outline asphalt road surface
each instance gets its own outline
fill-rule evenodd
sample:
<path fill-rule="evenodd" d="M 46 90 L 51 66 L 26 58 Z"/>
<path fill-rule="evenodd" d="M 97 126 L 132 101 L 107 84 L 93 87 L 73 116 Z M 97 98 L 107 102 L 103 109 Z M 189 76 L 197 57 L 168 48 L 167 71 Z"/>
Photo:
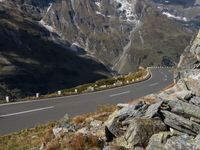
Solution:
<path fill-rule="evenodd" d="M 160 91 L 161 90 L 173 82 L 173 74 L 166 68 L 155 68 L 151 69 L 152 77 L 148 80 L 130 85 L 102 91 L 84 94 L 56 98 L 52 98 L 38 101 L 32 101 L 17 103 L 4 104 L 0 105 L 0 135 L 8 134 L 12 132 L 19 131 L 26 128 L 30 128 L 40 124 L 49 123 L 47 122 L 54 121 L 60 119 L 67 113 L 71 116 L 73 116 L 95 111 L 98 106 L 104 104 L 110 104 L 125 103 L 129 101 L 137 98 L 143 96 Z"/>

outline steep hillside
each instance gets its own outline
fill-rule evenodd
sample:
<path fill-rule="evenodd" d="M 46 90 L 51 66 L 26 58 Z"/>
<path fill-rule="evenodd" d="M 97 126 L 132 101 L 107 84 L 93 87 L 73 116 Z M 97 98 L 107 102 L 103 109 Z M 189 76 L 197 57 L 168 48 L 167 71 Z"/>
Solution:
<path fill-rule="evenodd" d="M 51 26 L 54 32 L 58 33 L 62 38 L 77 46 L 81 47 L 86 50 L 88 55 L 91 55 L 97 58 L 104 63 L 120 73 L 127 73 L 133 71 L 141 65 L 145 66 L 152 65 L 173 65 L 177 63 L 182 51 L 188 44 L 192 36 L 193 32 L 186 29 L 182 23 L 176 20 L 169 18 L 164 15 L 157 9 L 156 4 L 152 4 L 150 1 L 138 0 L 131 1 L 125 0 L 101 1 L 95 1 L 87 0 L 83 2 L 81 1 L 60 1 L 50 4 L 45 15 L 43 17 L 42 22 Z M 165 22 L 159 25 L 158 22 Z M 180 42 L 184 44 L 176 44 Z M 162 47 L 167 45 L 167 47 Z M 155 56 L 151 54 L 156 54 Z M 157 58 L 155 62 L 155 57 Z"/>
<path fill-rule="evenodd" d="M 199 69 L 200 67 L 200 44 L 199 46 L 200 40 L 200 33 L 199 31 L 196 37 L 185 50 L 183 54 L 181 56 L 180 61 L 178 67 L 181 68 L 185 68 L 190 69 L 188 68 Z"/>
<path fill-rule="evenodd" d="M 41 1 L 41 4 L 33 3 L 33 1 L 25 1 L 18 3 L 18 7 L 29 12 L 26 7 L 30 5 L 34 6 L 31 10 L 38 9 L 32 15 L 35 20 L 52 32 L 57 33 L 64 41 L 68 41 L 72 46 L 79 47 L 85 50 L 87 54 L 96 58 L 114 70 L 118 71 L 120 73 L 128 73 L 135 70 L 141 65 L 145 66 L 152 65 L 175 65 L 178 61 L 183 49 L 188 45 L 194 31 L 187 30 L 193 28 L 195 20 L 198 16 L 199 9 L 195 7 L 197 3 L 187 3 L 182 1 L 178 1 L 175 3 L 166 3 L 162 1 L 157 1 L 135 0 L 131 1 L 125 0 L 116 0 L 108 1 L 94 0 L 96 1 L 87 0 L 83 2 L 78 0 L 69 1 L 57 0 L 55 1 Z M 194 12 L 192 16 L 185 16 L 187 15 L 182 13 L 185 9 L 178 11 L 180 7 L 186 7 L 190 10 Z M 182 17 L 177 16 L 172 17 L 168 14 L 173 12 L 171 11 L 173 6 L 173 11 L 177 11 Z M 190 24 L 190 26 L 186 28 L 186 24 Z M 36 18 L 36 14 L 41 17 Z M 158 22 L 163 22 L 162 24 L 158 24 Z M 198 22 L 194 25 L 197 26 Z"/>
<path fill-rule="evenodd" d="M 109 74 L 109 71 L 103 65 L 96 61 L 88 57 L 84 57 L 80 54 L 79 56 L 74 50 L 75 49 L 70 48 L 70 44 L 66 42 L 63 44 L 59 38 L 56 39 L 56 43 L 52 38 L 52 36 L 57 37 L 56 34 L 50 33 L 46 28 L 42 27 L 36 22 L 33 21 L 22 12 L 7 6 L 1 5 L 0 8 L 0 59 L 0 87 L 3 91 L 7 91 L 13 96 L 21 97 L 31 95 L 36 93 L 34 92 L 46 93 L 51 92 L 68 87 L 70 87 L 85 83 L 94 81 L 102 78 L 106 78 Z M 1 92 L 2 96 L 4 96 L 5 92 Z"/>

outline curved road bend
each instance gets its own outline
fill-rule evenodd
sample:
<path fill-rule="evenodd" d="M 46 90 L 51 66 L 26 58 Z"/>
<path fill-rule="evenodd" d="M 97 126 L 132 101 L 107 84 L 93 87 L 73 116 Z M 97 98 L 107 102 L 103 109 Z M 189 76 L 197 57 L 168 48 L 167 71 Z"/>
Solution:
<path fill-rule="evenodd" d="M 108 90 L 91 93 L 72 96 L 62 97 L 58 98 L 54 98 L 38 101 L 28 101 L 30 102 L 4 104 L 0 105 L 0 135 L 2 135 L 21 130 L 21 129 L 30 128 L 40 124 L 43 124 L 52 121 L 57 120 L 61 118 L 67 113 L 71 116 L 73 116 L 95 111 L 98 105 L 105 104 L 111 104 L 124 103 L 139 97 L 147 95 L 152 93 L 157 92 L 173 82 L 173 76 L 167 68 L 161 68 L 159 69 L 151 69 L 152 76 L 149 80 L 134 84 Z"/>

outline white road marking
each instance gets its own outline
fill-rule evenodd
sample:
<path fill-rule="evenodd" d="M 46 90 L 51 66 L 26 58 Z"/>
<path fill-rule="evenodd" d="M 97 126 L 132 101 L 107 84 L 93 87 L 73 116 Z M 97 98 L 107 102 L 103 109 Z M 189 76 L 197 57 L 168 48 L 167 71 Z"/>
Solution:
<path fill-rule="evenodd" d="M 152 86 L 150 87 L 158 85 L 158 83 L 154 83 L 149 85 Z"/>
<path fill-rule="evenodd" d="M 112 97 L 113 97 L 126 94 L 130 93 L 130 91 L 126 91 L 126 92 L 119 93 L 111 95 L 109 96 Z"/>
<path fill-rule="evenodd" d="M 49 106 L 51 107 L 47 107 L 35 109 L 25 111 L 13 113 L 10 114 L 0 115 L 0 118 L 5 117 L 7 117 L 19 115 L 27 113 L 35 112 L 45 110 L 54 108 L 54 106 Z"/>
<path fill-rule="evenodd" d="M 169 80 L 167 79 L 167 78 L 163 80 L 165 81 Z"/>

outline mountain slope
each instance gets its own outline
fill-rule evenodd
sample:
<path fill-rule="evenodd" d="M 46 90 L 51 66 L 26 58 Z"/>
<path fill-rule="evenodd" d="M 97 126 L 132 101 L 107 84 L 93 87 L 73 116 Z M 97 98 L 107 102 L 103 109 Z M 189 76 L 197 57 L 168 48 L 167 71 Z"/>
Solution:
<path fill-rule="evenodd" d="M 24 13 L 6 6 L 0 5 L 0 16 L 1 20 L 0 25 L 0 72 L 1 72 L 0 79 L 1 88 L 10 92 L 12 96 L 16 96 L 18 97 L 31 95 L 37 92 L 43 93 L 52 92 L 63 88 L 70 87 L 85 83 L 94 81 L 102 78 L 106 78 L 109 74 L 109 71 L 100 63 L 95 61 L 89 57 L 85 57 L 78 55 L 70 48 L 70 44 L 66 43 L 62 46 L 61 41 L 58 44 L 59 38 L 56 42 L 51 39 L 52 34 L 47 30 L 43 27 L 39 26 L 38 23 L 33 21 L 28 17 Z"/>
<path fill-rule="evenodd" d="M 140 0 L 127 1 L 129 0 L 120 0 L 106 1 L 94 0 L 96 1 L 87 0 L 83 2 L 78 0 L 68 1 L 57 0 L 53 3 L 51 3 L 41 21 L 52 27 L 53 31 L 54 32 L 58 33 L 61 38 L 86 50 L 88 55 L 91 55 L 98 59 L 111 68 L 122 74 L 132 72 L 141 65 L 145 66 L 152 65 L 173 65 L 177 63 L 182 51 L 189 43 L 194 32 L 185 27 L 183 23 L 173 19 L 169 18 L 162 14 L 162 11 L 158 10 L 155 3 L 152 4 L 151 1 Z M 157 59 L 152 55 L 156 52 Z M 163 21 L 162 25 L 157 24 Z M 151 45 L 155 43 L 155 47 Z M 167 45 L 165 49 L 162 48 Z M 182 44 L 176 44 L 178 43 L 184 43 Z M 145 36 L 140 34 L 145 34 Z"/>

